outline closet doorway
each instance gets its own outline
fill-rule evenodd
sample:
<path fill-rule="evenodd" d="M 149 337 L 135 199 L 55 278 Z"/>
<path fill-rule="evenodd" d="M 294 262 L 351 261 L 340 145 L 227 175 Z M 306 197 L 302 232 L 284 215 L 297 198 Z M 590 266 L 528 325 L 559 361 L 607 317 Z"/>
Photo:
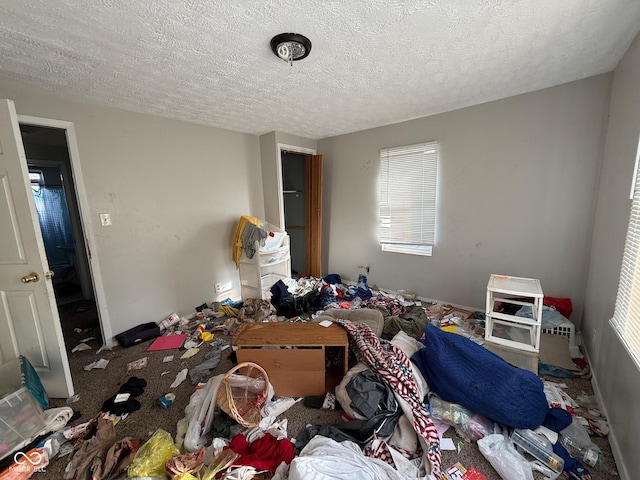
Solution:
<path fill-rule="evenodd" d="M 322 201 L 322 155 L 314 155 L 281 149 L 282 195 L 284 218 L 284 228 L 290 236 L 292 269 L 292 275 L 310 275 L 314 277 L 321 277 L 321 235 L 322 213 L 321 209 Z"/>

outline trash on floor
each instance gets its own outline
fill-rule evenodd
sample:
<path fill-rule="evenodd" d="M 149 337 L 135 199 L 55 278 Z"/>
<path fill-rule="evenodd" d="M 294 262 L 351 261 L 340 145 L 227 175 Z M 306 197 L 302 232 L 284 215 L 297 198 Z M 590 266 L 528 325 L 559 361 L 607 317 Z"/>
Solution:
<path fill-rule="evenodd" d="M 92 347 L 83 342 L 72 348 L 71 352 L 74 353 L 81 351 L 90 350 Z"/>
<path fill-rule="evenodd" d="M 165 409 L 169 408 L 173 403 L 175 400 L 175 394 L 171 393 L 167 393 L 158 399 L 158 405 L 164 408 Z"/>
<path fill-rule="evenodd" d="M 182 317 L 175 313 L 157 323 L 142 324 L 119 335 L 123 347 L 149 342 L 130 352 L 127 361 L 144 351 L 150 352 L 143 358 L 127 363 L 118 358 L 119 348 L 109 358 L 132 369 L 143 365 L 171 369 L 155 375 L 153 394 L 140 397 L 147 387 L 132 377 L 106 400 L 91 427 L 74 442 L 79 446 L 71 455 L 71 471 L 89 466 L 80 452 L 88 453 L 106 437 L 101 449 L 118 444 L 123 448 L 122 465 L 130 475 L 157 475 L 185 479 L 244 478 L 261 471 L 294 480 L 321 473 L 328 466 L 346 474 L 338 478 L 348 478 L 354 470 L 365 472 L 372 478 L 398 479 L 428 476 L 473 480 L 488 478 L 478 468 L 465 467 L 460 463 L 444 468 L 441 452 L 450 457 L 482 444 L 488 459 L 506 480 L 532 478 L 532 465 L 548 479 L 559 473 L 561 460 L 572 471 L 585 473 L 593 456 L 601 456 L 588 435 L 609 432 L 605 418 L 586 412 L 577 434 L 567 417 L 551 414 L 550 406 L 577 410 L 577 406 L 563 398 L 561 386 L 548 386 L 534 373 L 514 367 L 482 346 L 484 321 L 480 311 L 421 301 L 412 293 L 386 295 L 371 289 L 364 275 L 355 287 L 341 285 L 312 277 L 284 283 L 282 310 L 296 313 L 290 318 L 273 313 L 274 306 L 259 299 L 243 303 L 229 299 L 196 307 L 194 312 Z M 100 419 L 125 426 L 141 417 L 130 413 L 152 407 L 151 418 L 165 419 L 176 413 L 185 415 L 177 422 L 175 440 L 151 421 L 142 430 L 152 437 L 147 439 L 119 439 L 103 426 L 99 435 L 95 426 Z M 310 424 L 292 440 L 288 437 L 286 412 L 295 406 L 296 412 L 306 407 L 313 416 L 333 415 L 334 410 L 344 409 L 342 431 L 333 424 Z M 267 335 L 261 344 L 246 343 L 238 332 L 244 324 L 263 331 L 271 325 L 288 330 L 287 337 L 274 343 L 274 335 Z M 219 374 L 223 352 L 231 347 L 227 337 L 235 344 L 231 359 L 252 355 L 254 359 Z M 318 327 L 312 342 L 305 336 L 292 342 L 290 331 L 302 331 L 306 324 L 325 320 L 329 327 Z M 558 441 L 552 448 L 531 427 L 554 424 Z M 296 390 L 312 384 L 314 390 L 303 395 L 276 397 L 277 387 L 287 383 Z M 577 463 L 566 463 L 570 456 L 555 452 L 574 441 L 579 444 Z M 182 348 L 180 359 L 152 352 Z M 568 346 L 568 338 L 554 335 L 549 344 Z M 340 342 L 319 338 L 340 329 Z M 284 383 L 275 365 L 287 368 Z M 451 438 L 439 439 L 451 424 Z M 548 372 L 559 374 L 558 365 L 550 365 Z M 585 404 L 597 408 L 585 394 Z M 359 363 L 344 362 L 352 355 Z M 67 441 L 59 454 L 69 451 Z M 288 371 L 297 372 L 293 382 Z M 196 356 L 203 349 L 205 359 Z M 250 363 L 252 371 L 242 370 Z"/>
<path fill-rule="evenodd" d="M 109 363 L 109 360 L 102 358 L 89 364 L 84 367 L 84 370 L 89 371 L 95 369 L 105 369 Z"/>
<path fill-rule="evenodd" d="M 185 368 L 178 372 L 174 381 L 171 385 L 170 388 L 175 388 L 179 386 L 186 378 L 188 371 L 189 370 Z"/>
<path fill-rule="evenodd" d="M 199 348 L 195 347 L 191 348 L 190 348 L 183 353 L 180 358 L 183 359 L 187 359 L 192 357 L 196 355 L 200 351 Z"/>
<path fill-rule="evenodd" d="M 127 373 L 131 373 L 130 372 L 135 370 L 139 370 L 146 367 L 148 364 L 148 357 L 144 357 L 142 358 L 137 360 L 129 363 L 127 365 Z"/>

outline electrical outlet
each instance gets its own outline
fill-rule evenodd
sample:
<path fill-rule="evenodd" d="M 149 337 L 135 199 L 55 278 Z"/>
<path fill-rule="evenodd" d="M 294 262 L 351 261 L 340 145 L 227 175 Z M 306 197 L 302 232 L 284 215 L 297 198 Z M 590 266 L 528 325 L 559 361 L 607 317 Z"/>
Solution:
<path fill-rule="evenodd" d="M 101 226 L 105 227 L 113 225 L 112 224 L 111 218 L 109 213 L 101 213 L 100 216 Z"/>

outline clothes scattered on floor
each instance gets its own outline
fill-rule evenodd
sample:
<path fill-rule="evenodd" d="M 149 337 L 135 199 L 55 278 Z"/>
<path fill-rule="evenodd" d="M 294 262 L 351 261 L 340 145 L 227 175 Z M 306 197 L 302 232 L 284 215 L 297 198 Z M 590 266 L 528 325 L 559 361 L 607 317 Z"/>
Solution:
<path fill-rule="evenodd" d="M 141 439 L 128 437 L 120 439 L 116 437 L 114 423 L 109 419 L 99 416 L 94 421 L 89 431 L 92 435 L 88 439 L 82 440 L 76 445 L 74 452 L 65 471 L 64 480 L 106 480 L 117 478 L 129 468 L 137 451 L 142 443 Z"/>
<path fill-rule="evenodd" d="M 206 381 L 210 375 L 212 370 L 218 365 L 222 357 L 223 348 L 229 347 L 229 342 L 222 339 L 216 339 L 210 344 L 211 350 L 205 355 L 206 361 L 188 371 L 193 386 Z"/>
<path fill-rule="evenodd" d="M 358 480 L 404 480 L 408 478 L 387 463 L 375 458 L 366 457 L 358 445 L 348 440 L 340 442 L 319 435 L 314 437 L 291 463 L 289 474 L 289 480 L 319 480 L 328 478 L 350 480 L 354 478 L 353 472 L 357 472 Z"/>
<path fill-rule="evenodd" d="M 230 442 L 228 448 L 241 456 L 234 461 L 234 465 L 252 466 L 258 471 L 275 472 L 280 463 L 290 464 L 295 456 L 295 448 L 292 442 L 286 438 L 278 440 L 272 435 L 267 433 L 263 436 L 249 443 L 244 434 L 240 434 L 233 437 Z"/>
<path fill-rule="evenodd" d="M 121 386 L 117 393 L 112 396 L 105 401 L 102 406 L 101 411 L 116 417 L 122 417 L 138 410 L 141 408 L 141 404 L 135 397 L 140 396 L 143 392 L 147 384 L 146 380 L 136 377 L 130 377 L 125 384 Z"/>
<path fill-rule="evenodd" d="M 259 322 L 270 316 L 274 315 L 276 313 L 276 309 L 269 301 L 258 299 L 248 299 L 242 305 L 237 316 L 240 321 Z"/>
<path fill-rule="evenodd" d="M 409 409 L 404 409 L 405 414 L 412 417 L 412 423 L 427 456 L 430 464 L 429 472 L 437 476 L 440 472 L 440 457 L 439 440 L 436 429 L 421 396 L 418 391 L 409 360 L 402 350 L 391 343 L 386 341 L 380 341 L 367 324 L 363 323 L 356 325 L 349 322 L 339 320 L 335 321 L 344 326 L 352 342 L 357 358 L 380 374 L 399 397 L 406 402 Z"/>
<path fill-rule="evenodd" d="M 170 388 L 194 388 L 183 419 L 176 425 L 175 441 L 168 432 L 157 431 L 146 442 L 139 438 L 117 438 L 117 421 L 144 407 L 137 399 L 147 386 L 140 369 L 103 403 L 100 413 L 74 442 L 68 468 L 67 479 L 111 479 L 129 470 L 130 475 L 169 476 L 183 480 L 217 472 L 216 478 L 239 479 L 266 472 L 278 479 L 351 478 L 354 470 L 361 479 L 439 478 L 443 469 L 438 430 L 434 420 L 445 421 L 467 442 L 476 442 L 498 428 L 534 429 L 543 426 L 560 435 L 577 435 L 569 430 L 577 404 L 566 398 L 558 385 L 542 381 L 536 374 L 513 367 L 477 343 L 483 336 L 483 316 L 441 304 L 415 301 L 415 295 L 388 294 L 368 284 L 363 274 L 355 285 L 345 285 L 337 273 L 321 278 L 305 277 L 276 282 L 271 289 L 271 300 L 251 299 L 241 303 L 230 299 L 198 306 L 191 316 L 177 317 L 163 328 L 162 335 L 180 336 L 181 341 L 174 345 L 179 352 L 207 350 L 204 361 L 190 369 L 182 368 Z M 246 322 L 308 322 L 332 308 L 339 311 L 376 312 L 380 331 L 371 330 L 375 322 L 334 317 L 329 320 L 344 327 L 350 341 L 351 367 L 336 392 L 302 399 L 277 398 L 262 407 L 262 423 L 247 429 L 231 415 L 220 409 L 218 392 L 223 376 L 214 374 L 226 349 L 233 354 L 230 343 L 219 335 L 231 336 Z M 300 400 L 309 409 L 330 410 L 344 408 L 343 422 L 332 424 L 310 424 L 292 441 L 287 438 L 286 425 L 275 425 L 269 412 L 286 415 L 287 408 Z M 234 251 L 233 259 L 256 254 L 251 250 L 269 234 L 249 217 L 243 218 L 233 235 L 243 247 Z M 557 442 L 552 451 L 564 460 L 566 477 L 589 480 L 588 468 Z M 549 299 L 543 311 L 553 326 L 572 312 L 568 299 Z M 562 378 L 579 378 L 589 374 L 587 362 L 572 370 L 540 363 L 540 374 Z M 606 435 L 609 429 L 605 418 L 591 416 L 584 428 L 591 435 Z M 339 368 L 344 362 L 341 348 L 327 347 L 326 368 Z M 139 330 L 148 342 L 159 335 L 147 325 Z M 122 337 L 125 343 L 135 342 L 130 333 Z M 521 312 L 510 313 L 526 317 L 526 305 Z M 216 468 L 214 458 L 223 459 Z M 182 383 L 188 374 L 191 382 Z"/>

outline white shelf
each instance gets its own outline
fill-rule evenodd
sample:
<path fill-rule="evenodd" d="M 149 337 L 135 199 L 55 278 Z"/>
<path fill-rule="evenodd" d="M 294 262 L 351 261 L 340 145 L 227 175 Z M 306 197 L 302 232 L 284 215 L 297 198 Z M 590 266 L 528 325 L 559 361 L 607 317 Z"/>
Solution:
<path fill-rule="evenodd" d="M 491 316 L 495 321 L 500 320 L 504 322 L 510 323 L 514 322 L 514 316 L 497 312 L 491 312 Z M 537 325 L 541 323 L 535 319 L 531 319 L 524 317 L 516 317 L 518 323 L 529 326 L 530 325 Z M 525 304 L 531 306 L 531 303 Z"/>
<path fill-rule="evenodd" d="M 485 339 L 486 341 L 528 352 L 539 353 L 540 343 L 543 294 L 539 279 L 534 279 L 492 274 L 487 285 Z M 532 306 L 532 318 L 522 317 L 496 311 L 496 306 L 501 303 L 522 306 Z"/>
<path fill-rule="evenodd" d="M 501 275 L 492 274 L 488 283 L 487 290 L 489 291 L 522 297 L 542 298 L 543 294 L 539 279 L 534 279 Z"/>

